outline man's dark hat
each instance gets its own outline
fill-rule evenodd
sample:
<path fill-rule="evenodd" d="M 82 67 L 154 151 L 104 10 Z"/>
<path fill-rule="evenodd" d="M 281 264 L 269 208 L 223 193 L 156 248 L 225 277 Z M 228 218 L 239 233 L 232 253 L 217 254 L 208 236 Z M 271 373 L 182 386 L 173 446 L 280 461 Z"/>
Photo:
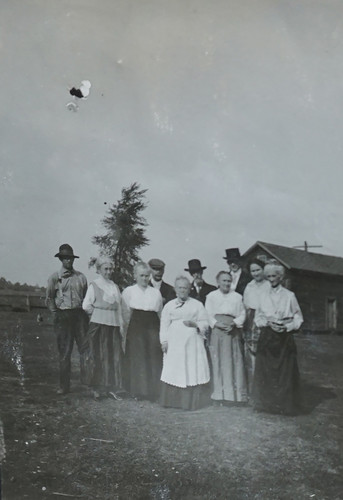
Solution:
<path fill-rule="evenodd" d="M 202 266 L 200 260 L 196 259 L 193 259 L 188 261 L 188 268 L 183 269 L 191 274 L 200 270 L 203 270 L 207 268 L 206 266 Z"/>
<path fill-rule="evenodd" d="M 62 258 L 70 257 L 75 258 L 79 258 L 79 256 L 74 255 L 73 250 L 73 248 L 68 244 L 63 244 L 59 247 L 59 251 L 55 256 L 55 257 Z"/>
<path fill-rule="evenodd" d="M 165 265 L 165 264 L 162 260 L 155 258 L 154 258 L 148 261 L 149 266 L 153 269 L 157 270 L 160 269 L 164 269 Z"/>
<path fill-rule="evenodd" d="M 228 262 L 233 261 L 237 261 L 241 260 L 241 256 L 239 248 L 231 248 L 225 250 L 227 256 L 222 258 L 228 261 Z"/>

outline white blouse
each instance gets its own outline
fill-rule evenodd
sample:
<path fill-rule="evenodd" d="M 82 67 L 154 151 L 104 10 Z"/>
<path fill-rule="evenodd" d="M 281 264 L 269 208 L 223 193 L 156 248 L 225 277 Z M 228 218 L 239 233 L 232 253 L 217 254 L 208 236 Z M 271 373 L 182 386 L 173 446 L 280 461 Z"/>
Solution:
<path fill-rule="evenodd" d="M 94 306 L 96 295 L 93 284 L 91 282 L 87 290 L 86 295 L 83 301 L 82 307 L 87 313 L 91 315 L 91 322 L 112 326 L 118 326 L 123 330 L 123 321 L 121 303 L 121 295 L 118 287 L 112 280 L 107 280 L 101 276 L 93 281 L 103 292 L 103 300 L 109 304 L 114 304 L 113 309 L 99 309 Z"/>
<path fill-rule="evenodd" d="M 167 341 L 168 335 L 168 330 L 171 324 L 175 321 L 183 320 L 184 321 L 192 321 L 196 323 L 200 331 L 200 334 L 204 335 L 206 330 L 209 326 L 207 313 L 202 303 L 194 298 L 188 298 L 184 303 L 177 298 L 168 302 L 163 309 L 161 317 L 160 332 L 160 343 Z"/>
<path fill-rule="evenodd" d="M 270 288 L 267 292 L 261 295 L 260 303 L 255 316 L 255 322 L 258 327 L 262 327 L 267 326 L 268 321 L 276 321 L 284 320 L 287 332 L 298 330 L 303 322 L 303 316 L 299 305 L 294 293 L 280 285 L 275 288 Z"/>
<path fill-rule="evenodd" d="M 130 309 L 134 309 L 146 311 L 154 311 L 160 314 L 163 306 L 162 297 L 160 291 L 153 287 L 149 286 L 146 288 L 142 288 L 136 284 L 126 288 L 122 293 L 122 297 L 125 303 Z"/>
<path fill-rule="evenodd" d="M 205 308 L 206 308 L 209 318 L 210 326 L 213 328 L 216 322 L 215 315 L 218 314 L 225 314 L 230 315 L 234 317 L 234 322 L 238 328 L 242 327 L 246 318 L 246 314 L 241 295 L 234 291 L 230 291 L 229 293 L 225 294 L 218 289 L 209 293 L 206 298 Z"/>
<path fill-rule="evenodd" d="M 269 291 L 271 285 L 268 280 L 264 280 L 259 282 L 253 280 L 248 283 L 244 291 L 243 296 L 243 303 L 247 309 L 252 309 L 256 310 L 259 305 L 261 295 L 268 291 Z"/>

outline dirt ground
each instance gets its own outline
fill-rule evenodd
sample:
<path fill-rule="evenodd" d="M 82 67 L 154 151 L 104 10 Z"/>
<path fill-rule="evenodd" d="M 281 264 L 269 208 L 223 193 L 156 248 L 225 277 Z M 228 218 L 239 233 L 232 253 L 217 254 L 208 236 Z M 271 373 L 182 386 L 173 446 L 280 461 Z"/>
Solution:
<path fill-rule="evenodd" d="M 67 396 L 55 396 L 58 373 L 55 339 L 45 311 L 43 325 L 37 325 L 36 312 L 28 313 L 0 312 L 0 417 L 3 421 L 6 450 L 6 457 L 2 464 L 2 500 L 75 498 L 108 500 L 145 499 L 167 500 L 190 499 L 295 499 L 334 500 L 343 499 L 342 425 L 343 395 L 343 336 L 296 336 L 304 391 L 304 413 L 296 418 L 255 413 L 250 407 L 210 407 L 194 412 L 163 409 L 156 404 L 128 399 L 93 401 L 78 380 L 78 354 L 73 352 L 73 391 Z"/>

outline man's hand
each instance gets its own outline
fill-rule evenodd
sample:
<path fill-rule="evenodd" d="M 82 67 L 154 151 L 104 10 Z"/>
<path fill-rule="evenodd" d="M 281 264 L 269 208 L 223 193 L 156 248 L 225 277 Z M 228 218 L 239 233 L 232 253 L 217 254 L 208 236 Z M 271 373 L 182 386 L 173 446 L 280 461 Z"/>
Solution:
<path fill-rule="evenodd" d="M 161 348 L 163 353 L 167 353 L 168 347 L 168 343 L 169 342 L 165 341 L 161 343 Z"/>

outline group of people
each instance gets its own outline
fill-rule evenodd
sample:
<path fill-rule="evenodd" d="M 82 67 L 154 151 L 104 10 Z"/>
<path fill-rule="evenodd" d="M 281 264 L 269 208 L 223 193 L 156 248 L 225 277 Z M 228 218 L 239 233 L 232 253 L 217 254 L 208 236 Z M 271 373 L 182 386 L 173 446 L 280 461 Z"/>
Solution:
<path fill-rule="evenodd" d="M 299 382 L 296 348 L 293 333 L 299 329 L 304 319 L 294 293 L 283 287 L 285 269 L 276 261 L 269 262 L 258 258 L 249 261 L 247 272 L 243 268 L 239 248 L 227 248 L 225 257 L 228 267 L 216 274 L 217 287 L 204 282 L 203 273 L 206 268 L 198 259 L 190 260 L 184 274 L 177 276 L 173 287 L 162 280 L 166 264 L 161 259 L 151 259 L 148 263 L 138 262 L 134 269 L 135 284 L 121 291 L 111 279 L 113 269 L 111 261 L 107 256 L 99 256 L 94 263 L 99 276 L 88 285 L 84 275 L 74 269 L 73 264 L 77 257 L 69 244 L 63 244 L 55 256 L 61 260 L 62 268 L 48 279 L 47 304 L 53 314 L 60 364 L 60 380 L 59 395 L 70 391 L 71 353 L 75 339 L 80 355 L 81 381 L 89 386 L 95 400 L 107 396 L 120 399 L 127 394 L 139 399 L 158 401 L 162 406 L 194 410 L 204 407 L 212 401 L 214 405 L 246 404 L 250 402 L 256 410 L 285 414 L 296 414 L 300 409 Z"/>

